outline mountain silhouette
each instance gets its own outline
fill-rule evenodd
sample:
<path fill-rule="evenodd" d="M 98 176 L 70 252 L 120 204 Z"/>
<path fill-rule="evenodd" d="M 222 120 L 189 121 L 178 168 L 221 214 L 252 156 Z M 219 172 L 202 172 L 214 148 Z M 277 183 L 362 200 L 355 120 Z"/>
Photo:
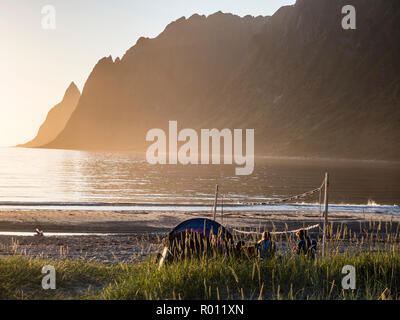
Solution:
<path fill-rule="evenodd" d="M 39 147 L 48 143 L 55 139 L 59 133 L 63 130 L 72 113 L 75 109 L 78 103 L 80 96 L 80 91 L 76 86 L 74 82 L 72 82 L 67 89 L 61 102 L 52 108 L 48 113 L 46 119 L 41 126 L 35 138 L 28 142 L 22 145 L 18 145 L 18 147 Z"/>
<path fill-rule="evenodd" d="M 62 132 L 51 142 L 43 146 L 49 148 L 123 150 L 145 151 L 149 143 L 145 141 L 146 132 L 153 128 L 161 128 L 167 131 L 168 120 L 177 120 L 179 129 L 188 128 L 255 128 L 255 154 L 370 159 L 400 159 L 400 60 L 398 54 L 400 47 L 400 2 L 393 0 L 382 1 L 364 0 L 351 1 L 357 12 L 357 30 L 343 30 L 341 23 L 343 16 L 341 9 L 348 1 L 336 0 L 298 0 L 295 5 L 282 7 L 272 17 L 237 16 L 218 12 L 207 17 L 198 15 L 180 19 L 168 25 L 162 33 L 154 39 L 142 38 L 119 59 L 103 58 L 95 66 L 84 87 L 79 103 Z"/>

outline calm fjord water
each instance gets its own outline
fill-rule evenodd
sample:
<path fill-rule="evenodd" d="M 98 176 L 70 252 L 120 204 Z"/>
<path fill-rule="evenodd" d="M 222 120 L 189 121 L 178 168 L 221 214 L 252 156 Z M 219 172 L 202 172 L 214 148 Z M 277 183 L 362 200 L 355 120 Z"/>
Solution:
<path fill-rule="evenodd" d="M 278 198 L 305 192 L 315 188 L 321 184 L 325 170 L 329 172 L 331 177 L 330 192 L 330 202 L 340 204 L 360 204 L 375 203 L 383 205 L 400 204 L 400 163 L 318 160 L 271 158 L 256 159 L 254 173 L 249 176 L 235 176 L 235 166 L 221 165 L 198 166 L 192 165 L 149 165 L 142 156 L 125 153 L 87 152 L 79 151 L 15 148 L 0 148 L 0 202 L 8 201 L 19 202 L 123 202 L 210 203 L 214 196 L 215 184 L 219 184 L 221 193 L 227 201 L 254 201 Z M 317 203 L 318 195 L 304 202 Z"/>

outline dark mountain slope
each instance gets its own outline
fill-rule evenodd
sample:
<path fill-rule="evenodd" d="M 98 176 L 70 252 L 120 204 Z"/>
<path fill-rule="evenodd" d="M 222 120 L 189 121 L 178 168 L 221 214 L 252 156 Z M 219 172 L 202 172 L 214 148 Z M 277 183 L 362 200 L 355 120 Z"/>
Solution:
<path fill-rule="evenodd" d="M 229 14 L 217 13 L 208 17 L 195 15 L 188 19 L 182 18 L 172 23 L 155 39 L 142 38 L 120 60 L 112 61 L 111 57 L 100 60 L 87 81 L 77 108 L 62 133 L 46 147 L 81 149 L 129 149 L 143 151 L 149 144 L 145 142 L 146 132 L 152 128 L 166 128 L 169 120 L 178 120 L 179 128 L 256 128 L 256 154 L 263 154 L 381 159 L 400 159 L 400 88 L 399 69 L 400 3 L 396 1 L 355 0 L 351 2 L 357 9 L 357 30 L 343 30 L 341 26 L 341 9 L 347 2 L 340 0 L 300 0 L 293 6 L 282 7 L 270 18 L 239 17 Z"/>
<path fill-rule="evenodd" d="M 151 128 L 168 126 L 168 120 L 181 120 L 182 124 L 191 127 L 197 127 L 199 123 L 207 122 L 210 114 L 215 111 L 215 104 L 205 110 L 204 106 L 210 106 L 210 101 L 216 101 L 225 84 L 241 60 L 245 57 L 254 34 L 260 31 L 267 19 L 262 17 L 255 18 L 249 17 L 242 18 L 229 14 L 216 13 L 208 17 L 195 15 L 188 19 L 182 18 L 172 23 L 155 39 L 140 38 L 136 45 L 129 50 L 121 60 L 112 61 L 111 57 L 100 60 L 85 84 L 80 102 L 63 133 L 47 147 L 110 149 L 143 149 L 145 145 L 145 133 Z"/>

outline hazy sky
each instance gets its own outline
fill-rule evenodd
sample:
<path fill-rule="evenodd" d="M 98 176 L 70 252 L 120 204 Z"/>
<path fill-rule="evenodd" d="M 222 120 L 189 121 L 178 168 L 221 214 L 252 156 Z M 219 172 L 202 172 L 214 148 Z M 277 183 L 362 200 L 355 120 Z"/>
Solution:
<path fill-rule="evenodd" d="M 7 146 L 25 142 L 35 136 L 40 125 L 44 120 L 49 109 L 61 100 L 70 82 L 74 81 L 81 90 L 90 72 L 98 60 L 105 56 L 121 56 L 133 45 L 140 36 L 155 37 L 172 21 L 184 16 L 188 17 L 195 13 L 208 15 L 217 11 L 230 12 L 242 16 L 249 15 L 271 15 L 282 5 L 294 4 L 295 0 L 156 0 L 149 1 L 119 0 L 0 0 L 0 146 Z M 56 28 L 52 30 L 42 29 L 42 8 L 45 4 L 54 6 L 56 14 Z"/>

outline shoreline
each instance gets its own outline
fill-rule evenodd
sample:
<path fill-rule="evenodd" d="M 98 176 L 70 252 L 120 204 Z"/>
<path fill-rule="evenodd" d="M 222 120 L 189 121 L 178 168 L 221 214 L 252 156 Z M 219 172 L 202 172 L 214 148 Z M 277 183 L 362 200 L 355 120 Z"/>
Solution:
<path fill-rule="evenodd" d="M 0 211 L 0 231 L 31 232 L 38 228 L 46 232 L 109 233 L 130 233 L 134 234 L 157 233 L 165 233 L 184 220 L 202 217 L 213 219 L 213 214 L 209 212 L 202 212 L 124 211 L 114 210 L 102 211 L 80 210 L 10 210 L 8 211 Z M 290 227 L 298 228 L 309 225 L 323 222 L 323 218 L 318 212 L 262 211 L 241 212 L 240 211 L 224 211 L 223 222 L 219 211 L 216 217 L 217 221 L 229 227 L 240 228 L 270 228 L 274 225 L 277 230 L 284 230 L 286 224 Z M 378 221 L 396 223 L 400 222 L 400 216 L 394 214 L 372 213 L 329 212 L 329 223 L 344 224 L 350 226 L 371 221 L 380 222 Z"/>
<path fill-rule="evenodd" d="M 7 235 L 0 235 L 0 257 L 21 254 L 32 258 L 71 259 L 96 260 L 104 263 L 133 262 L 139 262 L 161 250 L 162 246 L 162 239 L 171 229 L 184 220 L 202 217 L 213 219 L 212 212 L 138 212 L 116 211 L 66 211 L 62 210 L 48 211 L 34 211 L 0 211 L 0 231 L 33 232 L 37 228 L 44 231 L 44 237 Z M 292 230 L 316 224 L 323 223 L 323 217 L 314 212 L 228 212 L 224 212 L 224 219 L 223 223 L 228 229 L 251 230 L 263 231 L 264 229 L 277 231 Z M 372 233 L 385 239 L 387 235 L 397 234 L 400 226 L 400 216 L 381 214 L 336 213 L 329 213 L 329 220 L 335 230 L 345 226 L 348 231 L 360 238 Z M 46 232 L 87 233 L 87 235 L 56 235 L 46 236 Z M 238 237 L 251 242 L 258 240 L 258 236 L 242 236 L 235 233 Z M 312 233 L 312 237 L 320 238 L 321 234 L 317 231 Z M 221 216 L 218 212 L 217 221 L 221 223 Z M 342 246 L 348 246 L 344 240 Z M 286 241 L 284 237 L 282 244 Z"/>
<path fill-rule="evenodd" d="M 114 210 L 102 211 L 80 210 L 12 210 L 8 211 L 0 211 L 0 231 L 31 232 L 38 228 L 46 232 L 109 233 L 125 233 L 138 234 L 167 232 L 181 222 L 188 219 L 201 217 L 213 219 L 213 214 L 209 212 L 176 212 L 164 211 L 124 211 Z M 296 212 L 288 211 L 253 211 L 249 212 L 225 211 L 222 219 L 221 213 L 217 212 L 216 220 L 224 225 L 235 228 L 265 228 L 269 229 L 275 226 L 276 230 L 285 230 L 287 224 L 289 228 L 299 228 L 312 224 L 323 223 L 323 217 L 317 212 L 300 211 Z M 400 216 L 393 214 L 375 213 L 329 212 L 329 222 L 335 224 L 342 224 L 354 227 L 358 224 L 373 221 L 400 223 Z"/>

